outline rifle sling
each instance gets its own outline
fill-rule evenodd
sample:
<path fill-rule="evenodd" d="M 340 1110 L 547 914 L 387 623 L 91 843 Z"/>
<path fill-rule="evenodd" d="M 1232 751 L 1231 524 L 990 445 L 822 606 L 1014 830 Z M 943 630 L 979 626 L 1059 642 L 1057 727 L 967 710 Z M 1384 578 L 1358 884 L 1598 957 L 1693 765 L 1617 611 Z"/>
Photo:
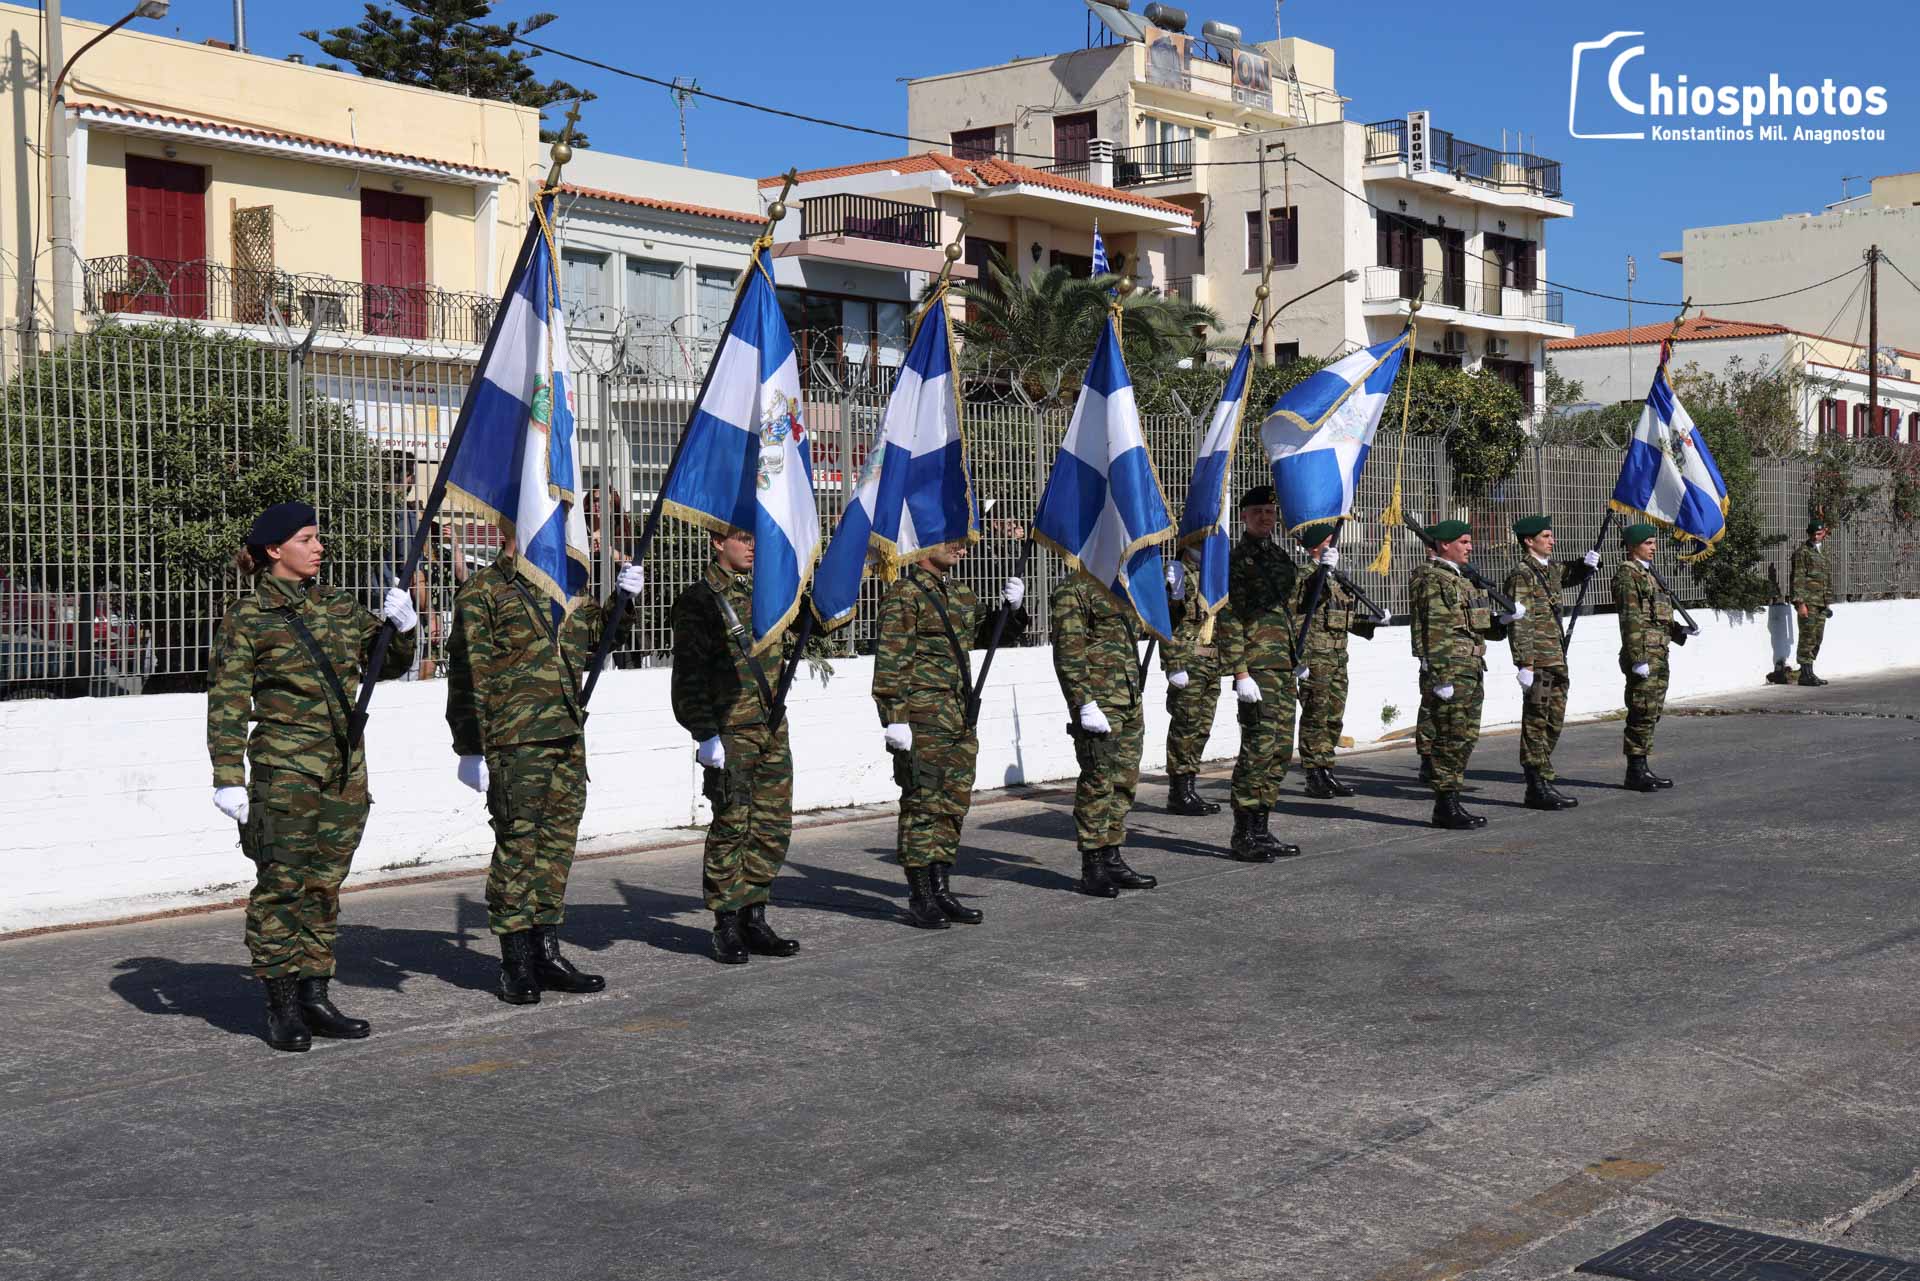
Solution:
<path fill-rule="evenodd" d="M 340 778 L 343 784 L 350 770 L 351 749 L 347 726 L 354 710 L 354 705 L 330 660 L 296 608 L 289 606 L 282 606 L 275 609 L 287 622 L 315 664 L 340 711 L 340 716 L 336 724 L 336 735 L 342 750 Z"/>
<path fill-rule="evenodd" d="M 935 610 L 952 648 L 964 680 L 964 696 L 968 725 L 973 724 L 977 718 L 978 707 L 974 697 L 970 652 L 961 643 L 942 600 L 913 568 L 909 567 L 907 574 L 910 580 L 924 594 Z"/>
<path fill-rule="evenodd" d="M 773 691 L 760 661 L 751 651 L 751 647 L 747 639 L 747 632 L 736 611 L 723 593 L 706 584 L 725 620 L 728 632 L 753 675 L 763 700 L 763 706 L 771 717 L 774 705 Z"/>

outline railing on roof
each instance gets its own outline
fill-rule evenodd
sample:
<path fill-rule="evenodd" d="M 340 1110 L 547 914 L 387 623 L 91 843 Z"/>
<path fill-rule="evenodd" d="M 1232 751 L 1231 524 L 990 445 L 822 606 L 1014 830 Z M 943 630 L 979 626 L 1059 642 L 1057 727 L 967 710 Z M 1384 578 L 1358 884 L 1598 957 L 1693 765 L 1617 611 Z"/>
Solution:
<path fill-rule="evenodd" d="M 1195 140 L 1187 138 L 1116 149 L 1114 157 L 1114 186 L 1119 189 L 1159 182 L 1180 181 L 1193 178 L 1195 170 L 1196 151 Z"/>
<path fill-rule="evenodd" d="M 1432 169 L 1491 189 L 1558 199 L 1563 195 L 1561 163 L 1525 152 L 1505 151 L 1459 140 L 1446 130 L 1429 129 L 1429 152 Z M 1406 123 L 1402 118 L 1366 124 L 1366 162 L 1371 163 L 1408 159 Z"/>
<path fill-rule="evenodd" d="M 1562 291 L 1495 287 L 1452 273 L 1386 266 L 1366 268 L 1364 302 L 1374 303 L 1419 298 L 1428 306 L 1449 307 L 1481 316 L 1522 319 L 1553 324 L 1564 324 L 1564 296 Z"/>
<path fill-rule="evenodd" d="M 1090 159 L 1083 159 L 1063 161 L 1039 167 L 1040 171 L 1084 182 L 1090 181 L 1091 163 Z"/>
<path fill-rule="evenodd" d="M 804 198 L 800 201 L 802 216 L 802 239 L 836 236 L 849 236 L 888 243 L 931 248 L 938 244 L 938 212 L 933 208 L 869 196 L 840 194 Z"/>

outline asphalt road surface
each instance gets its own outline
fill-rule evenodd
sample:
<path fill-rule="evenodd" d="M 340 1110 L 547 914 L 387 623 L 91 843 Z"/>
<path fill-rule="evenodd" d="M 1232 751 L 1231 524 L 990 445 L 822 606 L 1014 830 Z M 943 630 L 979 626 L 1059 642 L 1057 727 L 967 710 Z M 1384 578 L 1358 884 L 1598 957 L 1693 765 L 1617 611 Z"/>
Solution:
<path fill-rule="evenodd" d="M 726 969 L 706 960 L 696 844 L 580 863 L 574 877 L 567 941 L 610 991 L 511 1009 L 489 995 L 496 964 L 477 876 L 347 896 L 336 998 L 376 1024 L 375 1038 L 287 1056 L 267 1050 L 234 911 L 0 942 L 0 1276 L 188 1279 L 240 1277 L 671 1278 L 1271 1278 L 1360 1281 L 1551 1277 L 1676 1213 L 1920 1260 L 1920 844 L 1920 674 L 1726 698 L 1665 721 L 1655 762 L 1679 787 L 1651 797 L 1621 791 L 1618 723 L 1573 727 L 1561 747 L 1562 784 L 1583 806 L 1560 816 L 1524 810 L 1512 734 L 1483 739 L 1468 800 L 1492 821 L 1477 834 L 1431 831 L 1410 750 L 1353 756 L 1342 771 L 1363 793 L 1351 802 L 1309 802 L 1292 774 L 1275 830 L 1308 850 L 1290 863 L 1243 867 L 1222 856 L 1230 820 L 1166 817 L 1160 781 L 1143 787 L 1129 858 L 1162 885 L 1112 903 L 1080 897 L 1065 793 L 983 797 L 970 824 L 957 887 L 988 915 L 983 927 L 928 934 L 905 926 L 889 817 L 816 825 L 798 834 L 773 917 L 805 943 L 800 957 Z"/>

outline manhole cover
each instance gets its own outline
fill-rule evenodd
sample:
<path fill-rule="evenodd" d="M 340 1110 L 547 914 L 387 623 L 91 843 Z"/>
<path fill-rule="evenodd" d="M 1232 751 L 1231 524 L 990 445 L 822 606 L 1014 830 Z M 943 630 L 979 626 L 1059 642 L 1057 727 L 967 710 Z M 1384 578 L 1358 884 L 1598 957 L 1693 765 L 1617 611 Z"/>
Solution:
<path fill-rule="evenodd" d="M 1639 1281 L 1920 1281 L 1920 1265 L 1818 1244 L 1738 1229 L 1685 1218 L 1674 1218 L 1582 1265 L 1576 1271 Z"/>

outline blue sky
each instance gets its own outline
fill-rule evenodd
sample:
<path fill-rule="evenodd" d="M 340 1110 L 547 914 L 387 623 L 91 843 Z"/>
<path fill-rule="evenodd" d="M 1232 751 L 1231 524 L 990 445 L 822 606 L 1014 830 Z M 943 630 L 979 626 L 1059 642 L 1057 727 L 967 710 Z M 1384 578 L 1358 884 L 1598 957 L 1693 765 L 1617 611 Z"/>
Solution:
<path fill-rule="evenodd" d="M 1561 162 L 1575 218 L 1554 224 L 1548 233 L 1549 275 L 1555 281 L 1618 294 L 1628 253 L 1640 261 L 1636 298 L 1677 299 L 1681 272 L 1657 255 L 1680 246 L 1682 228 L 1813 211 L 1841 196 L 1841 178 L 1920 169 L 1920 76 L 1911 71 L 1911 0 L 1861 0 L 1838 11 L 1768 0 L 1706 0 L 1508 7 L 1286 0 L 1284 32 L 1333 46 L 1350 118 L 1373 121 L 1427 108 L 1436 127 L 1489 146 L 1524 132 L 1527 149 Z M 905 130 L 905 78 L 1078 48 L 1085 43 L 1085 7 L 1076 0 L 971 0 L 936 5 L 917 0 L 851 0 L 815 5 L 736 0 L 723 4 L 636 4 L 626 0 L 507 0 L 494 10 L 503 21 L 544 8 L 561 15 L 535 39 L 664 78 L 686 74 L 711 90 L 877 127 Z M 1889 111 L 1862 122 L 1886 129 L 1885 143 L 1607 141 L 1569 138 L 1567 117 L 1572 44 L 1639 30 L 1648 53 L 1631 66 L 1626 83 L 1644 85 L 1647 71 L 1713 85 L 1765 84 L 1771 71 L 1792 84 L 1886 85 Z M 688 115 L 694 165 L 755 175 L 902 153 L 913 147 L 704 102 Z M 544 72 L 597 92 L 583 119 L 596 147 L 664 161 L 679 160 L 676 115 L 666 91 L 544 57 Z M 296 32 L 356 21 L 362 6 L 333 0 L 256 3 L 249 10 L 249 44 L 259 53 L 319 52 Z M 231 34 L 231 0 L 175 0 L 167 20 L 141 25 L 194 40 Z M 1268 0 L 1214 0 L 1188 6 L 1194 30 L 1204 18 L 1234 22 L 1252 39 L 1271 37 L 1275 15 Z M 1584 331 L 1624 324 L 1624 306 L 1568 294 L 1566 315 Z M 107 21 L 126 11 L 128 0 L 66 0 L 69 15 Z M 1608 107 L 1602 88 L 1586 78 L 1580 105 Z M 1754 296 L 1803 282 L 1755 280 Z M 1654 319 L 1653 310 L 1635 306 L 1636 322 Z M 1848 286 L 1832 286 L 1837 309 Z"/>

